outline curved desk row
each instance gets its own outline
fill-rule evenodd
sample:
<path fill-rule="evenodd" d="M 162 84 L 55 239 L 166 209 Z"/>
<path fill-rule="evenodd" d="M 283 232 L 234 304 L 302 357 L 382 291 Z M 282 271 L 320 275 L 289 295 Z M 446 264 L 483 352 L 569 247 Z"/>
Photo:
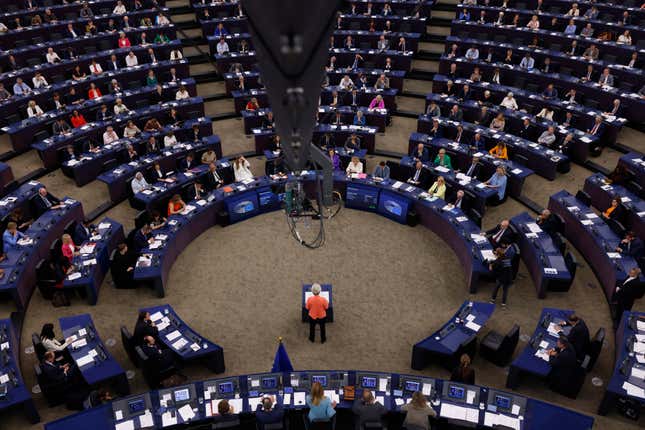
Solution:
<path fill-rule="evenodd" d="M 621 33 L 626 30 L 629 30 L 633 37 L 637 39 L 645 37 L 645 33 L 639 25 L 623 25 L 619 22 L 623 11 L 628 9 L 619 4 L 610 3 L 606 4 L 594 2 L 594 6 L 599 7 L 603 20 L 597 18 L 592 20 L 585 18 L 581 12 L 580 16 L 570 16 L 565 14 L 571 7 L 572 2 L 567 2 L 560 5 L 560 13 L 551 10 L 547 12 L 543 10 L 537 15 L 542 28 L 545 28 L 555 17 L 558 24 L 558 31 L 563 33 L 568 23 L 572 18 L 576 24 L 581 26 L 577 30 L 581 30 L 587 23 L 591 23 L 596 33 L 597 34 L 603 31 L 609 31 L 615 33 Z M 514 8 L 502 8 L 494 6 L 474 5 L 462 5 L 457 9 L 456 18 L 463 9 L 467 9 L 478 16 L 482 10 L 487 12 L 489 21 L 497 20 L 499 12 L 504 12 L 510 24 L 510 18 L 516 14 L 520 15 L 520 21 L 524 20 L 528 22 L 534 14 L 535 10 Z M 633 7 L 629 9 L 631 18 L 638 19 L 635 15 L 643 11 Z M 584 2 L 578 2 L 581 10 L 585 11 L 593 6 L 591 5 L 584 5 Z M 550 3 L 548 7 L 557 9 L 558 5 Z M 608 41 L 607 46 L 611 47 L 615 42 Z M 616 21 L 612 21 L 608 15 L 612 15 L 612 18 Z M 591 39 L 595 42 L 601 42 L 597 39 Z M 579 37 L 583 40 L 584 35 Z"/>
<path fill-rule="evenodd" d="M 399 429 L 403 420 L 400 407 L 410 401 L 413 392 L 422 391 L 431 407 L 436 411 L 441 422 L 458 426 L 485 428 L 507 428 L 519 430 L 542 430 L 546 428 L 566 428 L 572 430 L 590 430 L 593 426 L 594 418 L 558 406 L 493 388 L 462 384 L 423 376 L 356 370 L 306 370 L 280 373 L 251 374 L 195 382 L 172 388 L 148 392 L 111 402 L 46 424 L 45 430 L 83 430 L 90 428 L 97 430 L 160 428 L 218 422 L 217 403 L 226 398 L 242 422 L 252 423 L 254 413 L 260 404 L 263 395 L 273 395 L 296 429 L 302 428 L 302 420 L 295 420 L 306 411 L 305 397 L 313 382 L 319 382 L 325 388 L 325 395 L 337 402 L 337 428 L 350 428 L 354 425 L 351 410 L 354 399 L 360 398 L 363 390 L 368 389 L 373 392 L 377 401 L 387 408 L 388 428 Z"/>
<path fill-rule="evenodd" d="M 406 223 L 410 211 L 414 212 L 421 223 L 440 237 L 455 253 L 465 271 L 466 285 L 471 293 L 476 292 L 479 279 L 489 277 L 490 273 L 486 260 L 491 258 L 492 248 L 488 241 L 480 235 L 480 229 L 457 208 L 448 209 L 444 201 L 431 197 L 421 189 L 393 180 L 375 182 L 370 176 L 363 179 L 350 179 L 342 172 L 334 172 L 334 187 L 346 197 L 346 206 L 378 213 L 401 223 Z M 236 183 L 212 191 L 206 199 L 190 202 L 188 211 L 184 214 L 172 215 L 164 227 L 155 231 L 155 236 L 161 236 L 153 247 L 145 248 L 135 270 L 134 279 L 142 281 L 151 281 L 158 295 L 163 298 L 166 281 L 173 263 L 186 246 L 204 231 L 217 223 L 232 223 L 279 208 L 279 197 L 287 180 L 260 177 L 246 183 Z M 300 178 L 313 185 L 315 174 L 309 173 Z"/>
<path fill-rule="evenodd" d="M 645 201 L 623 186 L 606 183 L 607 178 L 603 175 L 598 173 L 589 177 L 585 180 L 584 189 L 590 196 L 594 207 L 602 211 L 609 207 L 613 198 L 618 197 L 621 199 L 621 206 L 626 209 L 626 214 L 620 221 L 624 224 L 626 228 L 635 232 L 638 237 L 645 238 Z"/>
<path fill-rule="evenodd" d="M 123 124 L 125 126 L 129 120 L 138 121 L 146 120 L 153 117 L 158 118 L 162 118 L 174 107 L 183 118 L 192 117 L 204 117 L 203 97 L 193 97 L 179 101 L 171 101 L 158 105 L 154 105 L 136 110 L 132 110 L 127 114 L 120 115 L 112 120 L 90 122 L 78 128 L 72 129 L 68 135 L 50 137 L 31 145 L 38 153 L 45 167 L 49 168 L 58 167 L 59 162 L 58 153 L 60 149 L 76 142 L 83 142 L 91 139 L 97 142 L 103 142 L 102 136 L 108 126 L 117 128 Z"/>
<path fill-rule="evenodd" d="M 550 211 L 561 216 L 564 221 L 564 235 L 589 263 L 601 284 L 604 293 L 609 302 L 612 298 L 617 284 L 622 282 L 628 277 L 628 273 L 632 268 L 639 267 L 632 257 L 616 253 L 615 250 L 621 240 L 604 221 L 582 202 L 564 190 L 550 196 L 548 207 Z M 640 275 L 642 281 L 644 275 Z"/>
<path fill-rule="evenodd" d="M 517 135 L 522 128 L 524 119 L 530 119 L 531 127 L 528 135 L 523 138 L 534 142 L 549 126 L 554 126 L 557 138 L 556 143 L 560 143 L 568 133 L 573 133 L 573 140 L 571 146 L 566 153 L 571 158 L 581 163 L 585 162 L 588 157 L 590 147 L 595 146 L 599 138 L 576 128 L 559 125 L 554 121 L 547 120 L 522 111 L 509 110 L 497 105 L 486 104 L 489 115 L 486 122 L 482 124 L 479 115 L 481 107 L 477 100 L 460 100 L 454 96 L 446 96 L 430 92 L 426 97 L 426 109 L 433 100 L 443 111 L 444 115 L 456 104 L 461 107 L 466 121 L 473 122 L 480 121 L 481 128 L 488 128 L 490 123 L 497 114 L 502 113 L 505 118 L 505 131 Z M 418 132 L 426 132 L 432 128 L 431 118 L 421 114 L 419 118 Z M 497 97 L 493 96 L 494 103 L 501 102 Z"/>
<path fill-rule="evenodd" d="M 335 48 L 339 48 L 343 47 L 347 37 L 351 35 L 354 46 L 359 46 L 363 49 L 378 49 L 378 44 L 380 37 L 383 33 L 374 31 L 367 31 L 351 29 L 335 29 L 333 33 L 334 41 L 331 47 Z M 421 35 L 421 32 L 391 32 L 384 35 L 390 46 L 394 47 L 398 44 L 400 37 L 405 38 L 406 48 L 411 51 L 417 52 Z"/>
<path fill-rule="evenodd" d="M 385 74 L 389 81 L 390 88 L 398 90 L 399 94 L 403 89 L 403 83 L 406 73 L 404 70 L 379 69 L 369 68 L 359 68 L 348 70 L 345 68 L 337 68 L 332 70 L 327 69 L 327 76 L 329 77 L 330 85 L 339 85 L 342 78 L 346 75 L 348 75 L 356 85 L 359 81 L 359 75 L 362 74 L 367 77 L 368 86 L 373 86 L 380 75 Z"/>
<path fill-rule="evenodd" d="M 41 215 L 30 225 L 25 234 L 30 240 L 17 248 L 6 252 L 7 258 L 0 263 L 0 268 L 4 268 L 4 275 L 0 279 L 0 292 L 11 296 L 19 310 L 25 310 L 36 285 L 36 273 L 34 269 L 39 261 L 49 255 L 51 244 L 63 234 L 67 225 L 72 221 L 79 222 L 83 220 L 83 210 L 80 203 L 68 198 L 61 200 L 65 207 L 58 209 L 51 209 Z"/>
<path fill-rule="evenodd" d="M 147 143 L 150 137 L 154 137 L 159 144 L 163 146 L 163 137 L 172 130 L 178 142 L 193 142 L 187 150 L 185 145 L 179 144 L 179 152 L 174 148 L 168 150 L 175 154 L 176 158 L 182 158 L 189 150 L 196 153 L 196 157 L 201 157 L 200 151 L 205 150 L 203 136 L 211 137 L 212 133 L 212 121 L 210 117 L 204 117 L 185 121 L 179 126 L 167 125 L 154 132 L 142 132 L 134 138 L 128 138 L 124 137 L 110 144 L 98 147 L 95 152 L 89 152 L 84 148 L 74 160 L 68 159 L 62 162 L 61 170 L 65 175 L 74 179 L 77 186 L 82 186 L 96 179 L 104 173 L 106 162 L 129 161 L 127 145 L 131 145 L 140 157 L 136 161 L 144 157 L 147 152 Z M 213 141 L 213 148 L 218 156 L 221 156 L 221 145 L 217 145 Z M 192 125 L 197 125 L 199 132 L 197 140 L 192 129 Z M 162 164 L 162 169 L 174 170 L 175 165 L 169 166 Z M 66 149 L 61 148 L 61 158 L 67 158 Z M 112 189 L 110 193 L 112 198 Z"/>
<path fill-rule="evenodd" d="M 517 102 L 522 108 L 529 109 L 535 109 L 537 105 L 544 106 L 548 106 L 556 112 L 570 112 L 575 120 L 579 129 L 584 130 L 590 130 L 594 125 L 595 117 L 602 114 L 601 110 L 585 106 L 578 103 L 574 104 L 560 100 L 547 100 L 532 92 L 524 89 L 507 85 L 501 85 L 493 83 L 481 82 L 478 83 L 472 82 L 465 78 L 458 78 L 453 81 L 459 87 L 468 84 L 473 94 L 477 94 L 480 98 L 486 90 L 490 91 L 494 100 L 501 100 L 510 92 L 512 92 Z M 623 118 L 611 118 L 603 117 L 604 132 L 601 127 L 601 141 L 605 143 L 610 144 L 615 142 L 618 134 L 626 120 Z M 433 77 L 433 91 L 440 93 L 445 90 L 449 78 L 444 75 L 438 74 Z"/>
<path fill-rule="evenodd" d="M 95 305 L 98 298 L 99 291 L 103 283 L 104 278 L 109 269 L 109 258 L 112 251 L 116 248 L 118 244 L 124 242 L 125 237 L 122 224 L 108 218 L 104 218 L 96 227 L 95 235 L 94 233 L 86 243 L 76 245 L 80 246 L 79 255 L 74 257 L 73 264 L 75 268 L 73 272 L 68 274 L 62 286 L 67 289 L 79 289 L 83 291 L 89 304 Z"/>
<path fill-rule="evenodd" d="M 37 411 L 29 388 L 25 386 L 25 382 L 21 375 L 20 364 L 20 339 L 21 323 L 19 314 L 13 313 L 10 318 L 0 320 L 0 393 L 5 393 L 0 398 L 0 412 L 21 407 L 32 424 L 40 421 L 40 417 Z"/>
<path fill-rule="evenodd" d="M 70 356 L 76 365 L 83 379 L 88 386 L 95 389 L 108 384 L 113 386 L 120 395 L 128 395 L 130 391 L 129 384 L 124 370 L 109 352 L 107 348 L 99 337 L 91 317 L 89 314 L 58 318 L 64 338 L 72 341 L 67 347 Z"/>
<path fill-rule="evenodd" d="M 231 70 L 233 65 L 239 64 L 246 70 L 257 70 L 257 59 L 255 51 L 237 52 L 232 50 L 228 53 L 223 55 L 215 53 L 213 56 L 215 60 L 218 73 L 221 74 L 225 73 Z"/>
<path fill-rule="evenodd" d="M 566 335 L 570 332 L 570 327 L 564 327 L 561 329 L 556 325 L 562 322 L 566 322 L 569 316 L 575 312 L 572 310 L 564 310 L 552 308 L 543 308 L 540 318 L 531 339 L 519 355 L 511 363 L 505 387 L 515 390 L 520 384 L 522 377 L 526 375 L 532 375 L 544 380 L 546 380 L 551 372 L 552 367 L 549 362 L 548 349 L 554 348 L 561 330 Z"/>
<path fill-rule="evenodd" d="M 149 312 L 151 320 L 156 326 L 158 330 L 158 338 L 183 362 L 199 361 L 204 363 L 209 369 L 215 373 L 223 373 L 225 369 L 224 355 L 222 347 L 200 335 L 184 322 L 169 304 L 163 305 L 141 309 L 140 311 Z"/>
<path fill-rule="evenodd" d="M 632 177 L 635 182 L 640 188 L 641 197 L 645 197 L 642 194 L 645 187 L 645 160 L 643 154 L 635 152 L 631 152 L 622 156 L 621 156 L 618 162 L 618 165 L 626 169 Z"/>
<path fill-rule="evenodd" d="M 43 187 L 43 185 L 37 181 L 33 180 L 24 184 L 16 189 L 5 195 L 0 200 L 0 220 L 4 220 L 9 215 L 16 209 L 19 208 L 29 213 L 29 203 L 32 197 L 33 197 L 37 194 L 39 189 Z"/>
<path fill-rule="evenodd" d="M 64 4 L 48 6 L 37 6 L 29 12 L 43 14 L 47 8 L 51 8 L 56 15 L 63 15 L 69 13 L 75 13 L 80 12 L 81 5 L 76 3 L 72 3 L 68 4 Z M 0 17 L 6 20 L 11 18 L 20 17 L 26 13 L 26 9 L 15 4 L 7 3 L 9 4 L 1 4 L 2 12 L 0 13 Z M 91 8 L 101 9 L 105 9 L 109 8 L 111 10 L 116 6 L 116 0 L 91 0 L 87 2 Z M 165 1 L 161 0 L 158 4 L 164 5 Z M 7 7 L 10 4 L 14 6 L 11 10 Z"/>
<path fill-rule="evenodd" d="M 49 134 L 53 128 L 53 124 L 59 119 L 63 119 L 69 125 L 69 119 L 75 110 L 92 122 L 97 113 L 104 104 L 112 109 L 117 99 L 121 99 L 124 105 L 134 110 L 142 104 L 147 105 L 155 90 L 155 86 L 147 86 L 139 82 L 139 87 L 131 90 L 125 90 L 121 93 L 107 94 L 90 100 L 86 99 L 86 94 L 77 94 L 86 101 L 78 104 L 68 104 L 65 108 L 48 110 L 46 105 L 42 116 L 27 118 L 6 127 L 6 131 L 12 141 L 34 141 L 38 143 L 38 136 L 43 133 Z M 196 84 L 194 79 L 190 78 L 177 83 L 167 83 L 162 86 L 163 99 L 169 101 L 175 100 L 175 93 L 180 85 L 185 85 L 191 96 L 196 96 Z M 44 158 L 45 167 L 56 167 L 51 160 Z M 121 134 L 121 129 L 116 132 Z M 52 139 L 59 137 L 54 135 Z"/>
<path fill-rule="evenodd" d="M 391 16 L 375 15 L 368 16 L 361 14 L 351 14 L 341 13 L 341 28 L 358 28 L 362 30 L 369 30 L 372 20 L 378 30 L 382 30 L 385 26 L 387 21 L 390 21 L 392 30 L 395 31 L 408 31 L 417 32 L 422 34 L 426 32 L 428 19 L 427 17 L 419 17 L 400 15 L 389 15 Z"/>
<path fill-rule="evenodd" d="M 313 141 L 324 147 L 343 147 L 346 141 L 352 134 L 356 134 L 360 141 L 360 145 L 362 149 L 366 149 L 370 154 L 374 153 L 375 143 L 375 136 L 378 131 L 378 127 L 366 126 L 318 124 L 314 130 Z M 272 148 L 272 142 L 275 131 L 271 129 L 258 128 L 252 130 L 255 140 L 255 150 L 257 155 L 261 154 L 266 150 Z"/>
<path fill-rule="evenodd" d="M 495 173 L 497 166 L 502 165 L 506 167 L 506 173 L 508 180 L 506 194 L 515 197 L 520 196 L 525 179 L 534 173 L 532 170 L 511 160 L 496 159 L 491 155 L 487 153 L 472 151 L 469 144 L 463 143 L 458 143 L 446 138 L 432 138 L 431 136 L 421 133 L 411 133 L 409 141 L 408 154 L 411 154 L 418 144 L 422 143 L 430 150 L 433 156 L 441 149 L 445 149 L 447 154 L 452 158 L 453 168 L 458 168 L 462 171 L 466 171 L 471 164 L 473 155 L 479 156 L 482 167 L 478 177 L 487 180 Z"/>
<path fill-rule="evenodd" d="M 438 330 L 430 336 L 414 345 L 412 351 L 411 368 L 417 370 L 423 370 L 432 360 L 436 359 L 447 369 L 452 370 L 459 362 L 461 354 L 470 352 L 472 357 L 477 347 L 476 342 L 477 334 L 490 318 L 495 308 L 494 304 L 479 302 L 465 301 L 453 317 L 449 320 Z"/>
<path fill-rule="evenodd" d="M 124 67 L 114 71 L 105 71 L 99 75 L 91 75 L 80 81 L 65 78 L 67 76 L 57 75 L 53 72 L 47 72 L 43 65 L 39 70 L 43 75 L 50 85 L 43 88 L 33 88 L 29 94 L 13 96 L 0 102 L 0 113 L 8 117 L 13 114 L 24 115 L 28 101 L 34 99 L 40 107 L 53 106 L 52 101 L 53 94 L 57 92 L 62 95 L 66 94 L 69 88 L 74 87 L 77 94 L 86 95 L 90 88 L 90 84 L 94 83 L 99 89 L 107 91 L 111 80 L 115 79 L 123 85 L 127 85 L 131 82 L 143 82 L 146 78 L 149 70 L 153 70 L 160 82 L 165 81 L 171 68 L 175 68 L 177 76 L 189 76 L 188 60 L 162 60 L 155 64 L 143 62 L 143 47 L 133 47 L 133 52 L 140 57 L 141 64 L 135 67 Z M 100 53 L 90 58 L 100 63 L 109 61 L 109 54 L 106 58 Z M 31 86 L 32 78 L 28 73 L 22 73 L 23 80 Z M 5 83 L 5 88 L 12 89 L 14 76 Z M 22 142 L 12 142 L 18 146 Z M 2 124 L 6 123 L 8 119 L 3 119 Z M 158 45 L 150 45 L 155 49 Z M 59 72 L 68 72 L 64 70 Z"/>
<path fill-rule="evenodd" d="M 598 415 L 605 415 L 614 409 L 619 398 L 626 398 L 636 402 L 642 406 L 645 402 L 645 383 L 643 382 L 645 374 L 645 313 L 625 311 L 622 315 L 619 327 L 616 332 L 615 345 L 615 364 L 613 374 L 607 385 L 605 394 L 598 409 Z"/>
<path fill-rule="evenodd" d="M 369 106 L 373 99 L 378 95 L 382 96 L 385 108 L 389 111 L 396 110 L 396 98 L 398 94 L 398 90 L 391 88 L 380 90 L 373 87 L 368 87 L 364 89 L 357 87 L 357 96 L 356 105 L 361 106 Z M 322 89 L 320 96 L 322 106 L 323 105 L 331 105 L 333 101 L 333 91 L 337 92 L 338 99 L 338 104 L 343 105 L 352 105 L 352 91 L 347 89 L 343 89 L 339 86 L 331 86 L 331 85 Z"/>
<path fill-rule="evenodd" d="M 457 128 L 460 124 L 463 128 L 462 141 L 468 138 L 470 144 L 473 135 L 479 132 L 489 148 L 478 148 L 486 153 L 499 142 L 505 142 L 509 158 L 530 169 L 546 179 L 554 180 L 558 172 L 565 173 L 570 170 L 569 159 L 567 155 L 523 138 L 508 133 L 494 130 L 485 125 L 454 121 L 444 117 L 438 117 L 439 125 L 447 135 L 457 136 Z M 430 132 L 432 128 L 432 121 L 423 114 L 418 121 L 418 130 Z"/>
<path fill-rule="evenodd" d="M 526 211 L 510 219 L 511 226 L 517 231 L 516 241 L 520 249 L 520 255 L 526 266 L 535 286 L 538 298 L 543 299 L 549 290 L 562 291 L 568 291 L 573 279 L 562 254 L 556 246 L 548 233 L 544 232 Z"/>
<path fill-rule="evenodd" d="M 363 62 L 368 62 L 374 65 L 371 67 L 383 68 L 386 63 L 386 59 L 390 57 L 393 66 L 398 70 L 410 71 L 414 52 L 410 51 L 402 51 L 390 50 L 380 51 L 373 49 L 366 50 L 364 49 L 357 49 L 335 48 L 329 50 L 329 57 L 336 56 L 336 67 L 342 67 L 353 68 L 357 53 L 364 59 L 359 61 L 358 67 L 362 67 Z"/>
<path fill-rule="evenodd" d="M 153 168 L 155 162 L 159 163 L 163 171 L 176 171 L 178 158 L 179 159 L 190 151 L 198 152 L 213 149 L 218 157 L 221 157 L 221 142 L 218 135 L 215 135 L 202 138 L 200 142 L 184 142 L 180 143 L 171 149 L 164 149 L 162 153 L 156 154 L 147 154 L 141 157 L 137 160 L 122 164 L 111 170 L 101 174 L 96 178 L 107 185 L 111 201 L 117 203 L 127 198 L 132 193 L 130 182 L 138 172 L 144 173 L 149 169 Z M 211 118 L 204 118 L 204 121 L 196 120 L 200 125 L 200 129 L 203 127 L 212 128 L 211 122 L 207 122 Z"/>
<path fill-rule="evenodd" d="M 9 183 L 13 181 L 14 178 L 13 173 L 11 168 L 8 164 L 4 163 L 0 163 L 0 195 L 4 196 L 5 192 L 5 188 Z"/>

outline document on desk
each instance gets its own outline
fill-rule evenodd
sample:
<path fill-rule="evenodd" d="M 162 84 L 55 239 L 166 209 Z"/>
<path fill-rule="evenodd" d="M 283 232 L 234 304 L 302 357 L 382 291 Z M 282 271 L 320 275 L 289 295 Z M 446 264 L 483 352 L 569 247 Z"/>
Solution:
<path fill-rule="evenodd" d="M 83 338 L 71 343 L 71 345 L 73 349 L 77 349 L 87 345 L 87 340 L 84 338 Z"/>
<path fill-rule="evenodd" d="M 162 331 L 166 329 L 170 324 L 170 322 L 168 318 L 162 318 L 160 322 L 156 324 L 158 331 Z"/>
<path fill-rule="evenodd" d="M 90 354 L 86 354 L 86 355 L 81 357 L 76 360 L 76 363 L 78 367 L 82 367 L 91 363 L 93 363 L 93 358 Z"/>
<path fill-rule="evenodd" d="M 262 403 L 262 397 L 249 397 L 247 400 L 249 405 L 249 409 L 252 413 L 253 412 L 258 408 L 256 407 Z"/>
<path fill-rule="evenodd" d="M 547 330 L 548 334 L 557 338 L 559 337 L 559 334 L 562 330 L 560 326 L 552 322 L 550 322 L 548 327 Z"/>
<path fill-rule="evenodd" d="M 188 342 L 187 340 L 182 337 L 171 345 L 175 350 L 181 350 Z"/>
<path fill-rule="evenodd" d="M 637 320 L 636 323 L 637 329 L 640 331 L 645 331 L 645 321 L 643 321 Z"/>
<path fill-rule="evenodd" d="M 534 355 L 539 358 L 545 360 L 543 361 L 549 362 L 549 355 L 546 349 L 538 349 Z"/>
<path fill-rule="evenodd" d="M 491 250 L 481 250 L 481 253 L 483 260 L 488 261 L 492 261 L 496 260 L 496 257 L 493 251 Z"/>
<path fill-rule="evenodd" d="M 306 395 L 304 392 L 294 392 L 294 405 L 296 406 L 305 405 Z"/>
<path fill-rule="evenodd" d="M 195 417 L 195 415 L 192 408 L 190 404 L 186 404 L 177 410 L 177 411 L 181 417 L 184 422 L 188 421 Z"/>
<path fill-rule="evenodd" d="M 333 403 L 334 401 L 338 403 L 340 402 L 340 400 L 339 396 L 335 390 L 324 390 L 324 393 Z"/>
<path fill-rule="evenodd" d="M 633 345 L 633 352 L 638 353 L 645 353 L 645 344 L 639 342 L 635 342 Z"/>
<path fill-rule="evenodd" d="M 470 321 L 466 323 L 465 326 L 471 330 L 477 332 L 481 329 L 481 325 L 478 324 L 473 322 L 474 321 Z"/>
<path fill-rule="evenodd" d="M 645 369 L 640 368 L 633 366 L 631 370 L 631 376 L 635 377 L 642 380 L 645 379 Z"/>
<path fill-rule="evenodd" d="M 387 378 L 379 378 L 378 391 L 384 392 L 388 391 L 387 388 L 388 381 Z"/>
<path fill-rule="evenodd" d="M 241 398 L 234 398 L 232 399 L 228 399 L 228 403 L 233 406 L 234 413 L 238 413 L 242 412 L 243 408 L 243 399 Z"/>
<path fill-rule="evenodd" d="M 526 225 L 529 230 L 534 233 L 538 233 L 542 232 L 542 229 L 535 223 L 529 223 Z"/>
<path fill-rule="evenodd" d="M 168 341 L 172 341 L 177 338 L 181 336 L 181 334 L 178 330 L 174 330 L 174 331 L 166 335 L 166 337 Z"/>
<path fill-rule="evenodd" d="M 320 296 L 325 298 L 325 299 L 329 301 L 329 292 L 327 291 L 321 291 Z M 313 297 L 313 293 L 309 292 L 305 292 L 305 303 L 312 295 Z"/>
<path fill-rule="evenodd" d="M 135 428 L 133 420 L 130 420 L 115 424 L 115 430 L 134 430 Z"/>
<path fill-rule="evenodd" d="M 155 322 L 163 318 L 163 315 L 161 311 L 158 311 L 150 315 L 150 320 L 154 322 Z"/>
<path fill-rule="evenodd" d="M 622 388 L 627 392 L 627 394 L 632 396 L 641 398 L 645 398 L 645 390 L 630 383 L 626 381 L 622 384 Z"/>
<path fill-rule="evenodd" d="M 146 411 L 143 415 L 139 416 L 139 428 L 144 428 L 153 427 L 154 425 L 154 421 L 152 413 L 148 410 L 146 410 Z"/>
<path fill-rule="evenodd" d="M 166 427 L 177 424 L 177 417 L 176 415 L 173 417 L 170 412 L 166 412 L 161 415 L 162 420 L 162 427 Z"/>
<path fill-rule="evenodd" d="M 473 404 L 474 400 L 475 400 L 476 392 L 473 390 L 468 390 L 467 393 L 467 403 L 469 404 Z"/>
<path fill-rule="evenodd" d="M 401 398 L 395 398 L 395 403 L 397 406 L 401 406 L 406 402 Z"/>
<path fill-rule="evenodd" d="M 467 416 L 467 409 L 470 408 L 463 407 L 448 403 L 442 403 L 440 410 L 440 416 L 444 418 L 456 419 L 465 421 Z"/>

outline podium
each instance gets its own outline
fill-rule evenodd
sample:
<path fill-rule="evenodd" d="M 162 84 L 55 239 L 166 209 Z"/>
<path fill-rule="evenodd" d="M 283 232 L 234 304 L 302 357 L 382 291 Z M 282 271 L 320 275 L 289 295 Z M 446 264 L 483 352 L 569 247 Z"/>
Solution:
<path fill-rule="evenodd" d="M 332 284 L 321 284 L 321 291 L 320 295 L 325 298 L 329 301 L 329 305 L 327 311 L 326 323 L 333 322 L 334 315 L 333 313 Z M 302 289 L 302 297 L 301 301 L 302 305 L 302 322 L 308 322 L 308 312 L 306 308 L 306 300 L 312 295 L 311 290 L 311 284 L 303 284 Z"/>

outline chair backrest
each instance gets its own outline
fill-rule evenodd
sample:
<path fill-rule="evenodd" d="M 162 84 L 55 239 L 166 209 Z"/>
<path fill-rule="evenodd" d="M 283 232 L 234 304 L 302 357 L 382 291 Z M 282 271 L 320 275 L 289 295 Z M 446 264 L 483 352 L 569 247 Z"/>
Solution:
<path fill-rule="evenodd" d="M 576 277 L 575 276 L 577 268 L 577 261 L 575 257 L 571 252 L 567 252 L 565 256 L 564 257 L 565 264 L 567 268 L 571 274 L 572 279 Z"/>
<path fill-rule="evenodd" d="M 363 425 L 362 430 L 381 430 L 384 428 L 382 423 L 379 421 L 367 421 L 369 422 L 364 422 Z"/>
<path fill-rule="evenodd" d="M 501 349 L 508 353 L 511 357 L 515 349 L 519 340 L 520 329 L 519 325 L 515 324 L 513 326 L 505 336 L 502 342 Z"/>
<path fill-rule="evenodd" d="M 264 424 L 262 427 L 260 424 L 259 428 L 263 430 L 281 430 L 285 429 L 284 423 L 282 422 L 276 422 L 278 423 L 274 423 Z"/>
<path fill-rule="evenodd" d="M 588 349 L 588 354 L 589 360 L 587 364 L 586 368 L 588 372 L 592 370 L 600 354 L 605 337 L 605 329 L 600 327 L 593 338 L 590 343 Z"/>
<path fill-rule="evenodd" d="M 40 362 L 41 361 L 42 361 L 46 352 L 46 350 L 44 346 L 41 341 L 40 337 L 37 333 L 33 333 L 32 336 L 32 343 L 36 354 Z"/>
<path fill-rule="evenodd" d="M 589 194 L 582 190 L 578 190 L 578 191 L 575 196 L 575 197 L 586 205 L 591 207 L 592 202 L 591 198 Z"/>
<path fill-rule="evenodd" d="M 237 419 L 218 422 L 214 423 L 212 427 L 214 429 L 230 429 L 239 428 L 240 426 L 240 422 L 239 418 L 235 418 Z"/>
<path fill-rule="evenodd" d="M 609 218 L 610 219 L 606 219 L 607 224 L 616 235 L 622 238 L 624 235 L 626 231 L 626 229 L 623 224 L 619 221 L 618 220 Z"/>
<path fill-rule="evenodd" d="M 124 326 L 120 327 L 122 343 L 125 350 L 128 356 L 133 363 L 133 364 L 138 365 L 138 356 L 135 351 L 135 347 L 133 339 L 127 328 Z"/>

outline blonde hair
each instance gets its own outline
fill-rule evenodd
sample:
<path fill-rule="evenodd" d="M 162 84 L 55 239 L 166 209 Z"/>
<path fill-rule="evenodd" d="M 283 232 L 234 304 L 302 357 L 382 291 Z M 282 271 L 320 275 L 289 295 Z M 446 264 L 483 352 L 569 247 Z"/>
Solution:
<path fill-rule="evenodd" d="M 426 408 L 428 407 L 426 398 L 425 397 L 420 391 L 415 391 L 412 396 L 411 403 L 414 407 L 421 408 Z"/>
<path fill-rule="evenodd" d="M 318 382 L 314 382 L 311 387 L 311 390 L 310 395 L 312 404 L 318 406 L 323 398 L 324 398 L 324 391 L 322 385 Z"/>

